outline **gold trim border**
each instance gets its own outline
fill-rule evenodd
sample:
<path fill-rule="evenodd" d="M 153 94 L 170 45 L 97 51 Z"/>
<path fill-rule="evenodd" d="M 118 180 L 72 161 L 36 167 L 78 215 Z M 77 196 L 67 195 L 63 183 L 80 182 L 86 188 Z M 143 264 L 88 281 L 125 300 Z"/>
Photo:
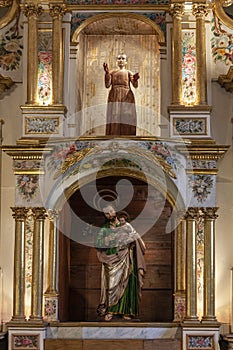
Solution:
<path fill-rule="evenodd" d="M 19 10 L 19 5 L 18 0 L 13 0 L 12 6 L 11 6 L 9 10 L 6 14 L 0 21 L 0 29 L 1 29 L 8 25 L 14 18 L 18 12 Z"/>
<path fill-rule="evenodd" d="M 233 20 L 227 15 L 223 9 L 222 0 L 215 0 L 215 3 L 214 8 L 217 16 L 228 28 L 233 29 Z"/>

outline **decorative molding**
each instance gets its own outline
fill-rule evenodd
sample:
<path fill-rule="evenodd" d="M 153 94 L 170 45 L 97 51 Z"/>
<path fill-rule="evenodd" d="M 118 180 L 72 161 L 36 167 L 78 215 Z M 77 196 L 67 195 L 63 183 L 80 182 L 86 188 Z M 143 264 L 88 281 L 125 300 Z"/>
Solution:
<path fill-rule="evenodd" d="M 3 96 L 3 93 L 10 89 L 15 83 L 10 77 L 5 77 L 0 74 L 0 98 L 2 94 Z"/>
<path fill-rule="evenodd" d="M 218 79 L 218 83 L 227 91 L 231 93 L 233 93 L 233 64 L 229 69 L 226 75 L 219 75 Z"/>
<path fill-rule="evenodd" d="M 198 349 L 202 350 L 203 349 L 213 350 L 215 349 L 214 340 L 214 336 L 212 335 L 188 335 L 187 333 L 186 337 L 187 345 L 187 350 L 196 349 L 194 350 Z"/>
<path fill-rule="evenodd" d="M 54 134 L 59 134 L 59 130 L 60 122 L 59 117 L 60 116 L 51 118 L 46 117 L 32 116 L 25 116 L 25 134 L 49 134 L 47 135 Z"/>
<path fill-rule="evenodd" d="M 206 135 L 207 133 L 207 120 L 205 117 L 201 118 L 186 118 L 174 117 L 173 120 L 173 134 L 176 135 Z"/>

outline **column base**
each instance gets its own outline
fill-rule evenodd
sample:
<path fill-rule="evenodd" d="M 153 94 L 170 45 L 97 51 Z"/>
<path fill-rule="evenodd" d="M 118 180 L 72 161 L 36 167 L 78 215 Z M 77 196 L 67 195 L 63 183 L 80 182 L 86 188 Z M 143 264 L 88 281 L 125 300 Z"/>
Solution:
<path fill-rule="evenodd" d="M 24 316 L 12 316 L 12 318 L 9 323 L 11 324 L 12 323 L 18 323 L 16 324 L 21 323 L 27 322 L 26 317 Z"/>
<path fill-rule="evenodd" d="M 39 316 L 30 316 L 28 322 L 29 324 L 33 324 L 34 326 L 34 324 L 39 325 L 46 325 L 46 322 L 44 321 L 42 315 L 41 317 Z"/>
<path fill-rule="evenodd" d="M 214 323 L 214 324 L 218 323 L 217 318 L 216 320 L 216 316 L 203 316 L 201 322 L 203 324 L 207 324 Z"/>
<path fill-rule="evenodd" d="M 183 319 L 183 323 L 190 324 L 200 324 L 200 321 L 197 316 L 187 316 Z"/>

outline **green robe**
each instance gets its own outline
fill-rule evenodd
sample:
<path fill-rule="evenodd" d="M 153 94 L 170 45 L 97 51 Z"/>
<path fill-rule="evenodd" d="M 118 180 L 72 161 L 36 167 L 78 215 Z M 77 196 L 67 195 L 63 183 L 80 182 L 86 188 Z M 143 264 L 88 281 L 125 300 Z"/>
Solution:
<path fill-rule="evenodd" d="M 119 232 L 124 232 L 124 226 L 116 230 L 111 228 L 108 223 L 102 227 L 97 236 L 95 241 L 95 245 L 97 249 L 97 256 L 102 264 L 101 287 L 101 293 L 100 304 L 97 310 L 100 316 L 109 313 L 128 316 L 137 316 L 139 311 L 139 288 L 141 285 L 138 280 L 138 272 L 136 248 L 136 240 L 137 234 L 130 224 L 127 223 L 127 229 L 133 238 L 130 243 L 119 246 L 119 239 L 120 235 Z M 104 240 L 107 236 L 108 241 Z"/>

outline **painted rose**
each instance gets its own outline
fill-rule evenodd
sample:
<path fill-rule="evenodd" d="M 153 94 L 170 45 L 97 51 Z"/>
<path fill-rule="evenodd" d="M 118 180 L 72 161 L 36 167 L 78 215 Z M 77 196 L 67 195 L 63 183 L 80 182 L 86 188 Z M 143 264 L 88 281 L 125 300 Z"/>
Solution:
<path fill-rule="evenodd" d="M 26 338 L 22 340 L 22 345 L 26 346 L 31 345 L 33 345 L 33 343 L 31 339 L 27 338 Z"/>
<path fill-rule="evenodd" d="M 184 59 L 184 65 L 194 65 L 195 63 L 195 57 L 193 55 L 189 54 L 185 54 Z"/>
<path fill-rule="evenodd" d="M 190 75 L 194 74 L 195 71 L 193 66 L 186 66 L 184 70 L 186 71 L 184 72 L 188 75 Z"/>
<path fill-rule="evenodd" d="M 50 80 L 49 75 L 46 73 L 44 73 L 40 75 L 39 79 L 42 85 L 43 84 L 48 84 Z"/>
<path fill-rule="evenodd" d="M 47 64 L 51 62 L 52 58 L 52 53 L 48 52 L 41 51 L 39 54 L 39 58 L 40 60 L 43 64 Z"/>

